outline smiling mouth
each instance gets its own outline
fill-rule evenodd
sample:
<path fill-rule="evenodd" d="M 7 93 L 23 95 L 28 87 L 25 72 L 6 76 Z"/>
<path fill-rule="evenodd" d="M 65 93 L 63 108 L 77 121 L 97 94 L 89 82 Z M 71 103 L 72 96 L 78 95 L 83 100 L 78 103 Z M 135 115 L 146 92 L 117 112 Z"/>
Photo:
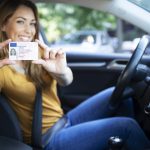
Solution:
<path fill-rule="evenodd" d="M 26 36 L 19 36 L 19 38 L 21 41 L 25 41 L 26 42 L 31 41 L 31 38 Z"/>

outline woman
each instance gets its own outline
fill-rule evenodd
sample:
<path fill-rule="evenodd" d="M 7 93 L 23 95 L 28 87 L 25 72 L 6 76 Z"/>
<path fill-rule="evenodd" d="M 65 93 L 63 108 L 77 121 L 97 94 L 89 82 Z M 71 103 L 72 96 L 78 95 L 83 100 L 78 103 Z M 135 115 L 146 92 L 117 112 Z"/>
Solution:
<path fill-rule="evenodd" d="M 49 150 L 53 149 L 58 150 L 76 150 L 80 149 L 85 150 L 102 150 L 108 148 L 108 139 L 112 136 L 120 136 L 126 143 L 128 150 L 143 150 L 150 147 L 150 143 L 136 122 L 130 118 L 124 117 L 116 117 L 110 118 L 114 113 L 114 111 L 109 110 L 108 103 L 114 88 L 110 88 L 92 97 L 64 116 L 59 99 L 57 95 L 56 86 L 57 82 L 60 86 L 65 86 L 71 84 L 73 77 L 71 70 L 67 65 L 65 52 L 61 50 L 52 50 L 45 44 L 38 40 L 39 29 L 39 25 L 36 6 L 31 1 L 25 0 L 4 0 L 0 7 L 1 12 L 0 15 L 0 34 L 1 44 L 0 59 L 1 57 L 0 66 L 0 86 L 1 92 L 5 94 L 9 100 L 9 102 L 18 116 L 23 133 L 25 143 L 31 144 L 31 131 L 32 125 L 33 107 L 35 99 L 36 89 L 38 87 L 42 88 L 42 107 L 43 111 L 42 116 L 42 128 L 44 149 Z M 10 41 L 21 42 L 29 42 L 36 41 L 39 45 L 39 59 L 35 61 L 24 61 L 20 60 L 14 61 L 8 59 L 8 44 Z M 120 110 L 126 109 L 126 114 L 131 114 L 129 107 L 126 107 L 126 101 L 120 105 Z M 61 123 L 58 129 L 54 128 Z M 51 135 L 48 133 L 52 131 Z"/>

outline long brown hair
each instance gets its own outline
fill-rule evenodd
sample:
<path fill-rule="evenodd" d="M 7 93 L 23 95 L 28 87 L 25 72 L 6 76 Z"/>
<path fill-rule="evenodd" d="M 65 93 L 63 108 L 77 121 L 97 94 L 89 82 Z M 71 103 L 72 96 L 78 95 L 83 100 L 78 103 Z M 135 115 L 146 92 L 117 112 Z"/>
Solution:
<path fill-rule="evenodd" d="M 3 25 L 7 22 L 10 17 L 12 16 L 19 6 L 23 5 L 27 7 L 31 8 L 34 14 L 36 22 L 37 22 L 35 27 L 36 31 L 35 38 L 34 36 L 33 42 L 36 39 L 38 39 L 39 33 L 39 24 L 38 13 L 37 8 L 35 4 L 29 0 L 4 0 L 4 1 L 0 3 L 0 38 L 0 42 L 4 41 L 4 40 L 8 39 L 8 38 L 5 32 L 3 31 L 2 30 Z M 48 79 L 47 77 L 51 78 L 49 77 L 51 76 L 46 76 L 46 79 L 44 74 L 47 74 L 47 72 L 43 69 L 41 65 L 32 64 L 31 61 L 23 61 L 23 63 L 25 67 L 25 72 L 29 79 L 34 82 L 36 86 L 40 86 L 44 87 L 49 84 L 50 84 L 50 80 L 46 80 Z M 4 49 L 0 51 L 0 59 L 4 59 L 4 58 L 8 57 L 8 48 L 4 48 Z"/>

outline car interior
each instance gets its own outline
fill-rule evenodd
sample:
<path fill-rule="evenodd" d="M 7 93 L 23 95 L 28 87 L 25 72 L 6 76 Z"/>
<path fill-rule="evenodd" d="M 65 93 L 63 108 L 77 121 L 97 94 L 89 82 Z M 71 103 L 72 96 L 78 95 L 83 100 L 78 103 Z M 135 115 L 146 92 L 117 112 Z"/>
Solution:
<path fill-rule="evenodd" d="M 67 52 L 67 58 L 68 66 L 72 69 L 74 78 L 73 83 L 68 86 L 64 87 L 58 86 L 58 95 L 62 103 L 62 107 L 65 113 L 74 108 L 81 103 L 91 96 L 105 89 L 110 87 L 115 86 L 115 89 L 112 95 L 110 102 L 110 108 L 115 110 L 122 100 L 127 98 L 132 97 L 134 104 L 135 118 L 145 133 L 150 140 L 150 127 L 149 129 L 150 121 L 150 59 L 149 55 L 145 55 L 146 50 L 150 45 L 150 37 L 148 34 L 140 37 L 140 41 L 132 54 L 110 53 L 106 54 L 98 53 L 78 53 L 80 52 L 75 53 Z M 150 12 L 150 6 L 146 8 L 143 1 L 142 7 L 138 7 L 138 1 L 134 0 L 77 0 L 32 0 L 36 3 L 40 2 L 45 3 L 60 3 L 77 5 L 82 6 L 89 8 L 111 13 L 116 16 L 131 23 L 132 24 L 140 28 L 147 33 L 150 33 Z M 42 149 L 38 147 L 35 147 L 23 143 L 23 139 L 20 126 L 17 117 L 8 102 L 7 98 L 1 94 L 0 97 L 0 121 L 1 119 L 0 128 L 0 149 L 5 150 L 23 150 Z M 49 44 L 43 31 L 41 26 L 40 39 L 47 44 Z M 40 117 L 33 116 L 36 118 L 38 118 L 35 124 L 39 123 Z M 37 133 L 33 136 L 38 137 L 40 136 Z"/>

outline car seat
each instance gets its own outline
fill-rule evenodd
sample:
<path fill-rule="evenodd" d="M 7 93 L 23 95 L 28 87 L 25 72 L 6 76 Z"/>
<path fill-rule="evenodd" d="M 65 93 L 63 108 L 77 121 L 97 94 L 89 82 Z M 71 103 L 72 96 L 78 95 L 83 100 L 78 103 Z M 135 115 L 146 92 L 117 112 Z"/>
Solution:
<path fill-rule="evenodd" d="M 35 100 L 35 104 L 33 117 L 32 130 L 32 146 L 26 145 L 28 144 L 23 143 L 23 137 L 22 132 L 20 126 L 19 120 L 18 120 L 17 116 L 11 107 L 6 96 L 1 93 L 0 96 L 0 137 L 0 149 L 6 150 L 10 150 L 10 146 L 11 148 L 11 150 L 30 150 L 35 149 L 33 150 L 38 150 L 42 149 L 41 146 L 42 136 L 41 132 L 42 116 L 42 105 L 41 90 L 39 89 L 37 89 Z"/>
<path fill-rule="evenodd" d="M 9 103 L 8 102 L 7 98 L 2 94 L 0 94 L 0 127 L 0 149 L 7 150 L 11 149 L 12 150 L 31 150 L 33 149 L 29 146 L 23 143 L 23 138 L 19 122 L 18 118 L 17 118 L 15 113 L 12 109 Z"/>
<path fill-rule="evenodd" d="M 18 119 L 16 116 L 15 112 L 12 109 L 8 103 L 6 98 L 5 96 L 1 94 L 0 97 L 0 123 L 1 121 L 0 126 L 0 136 L 10 137 L 11 138 L 21 141 L 23 140 L 21 131 Z"/>

